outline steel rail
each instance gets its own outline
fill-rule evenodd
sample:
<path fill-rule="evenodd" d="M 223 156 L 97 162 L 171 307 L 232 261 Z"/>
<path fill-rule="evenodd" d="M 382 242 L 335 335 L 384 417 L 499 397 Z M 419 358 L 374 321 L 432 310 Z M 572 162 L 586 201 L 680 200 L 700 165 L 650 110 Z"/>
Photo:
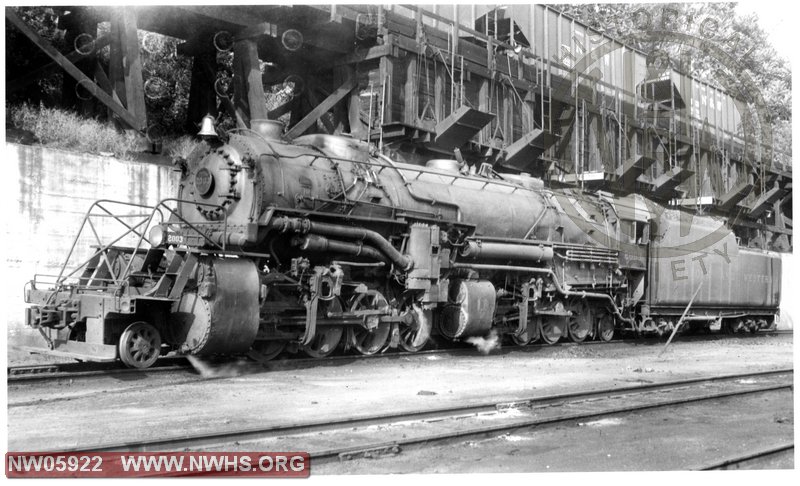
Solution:
<path fill-rule="evenodd" d="M 325 463 L 339 460 L 356 458 L 362 455 L 368 455 L 376 451 L 402 451 L 404 447 L 423 445 L 427 446 L 452 440 L 496 434 L 529 427 L 553 425 L 565 422 L 570 422 L 581 419 L 588 419 L 658 408 L 668 407 L 703 401 L 768 392 L 792 388 L 793 384 L 782 384 L 729 392 L 723 392 L 694 397 L 660 401 L 649 403 L 618 407 L 597 411 L 570 413 L 548 418 L 535 418 L 507 423 L 427 435 L 350 447 L 309 452 L 310 459 L 316 464 Z"/>
<path fill-rule="evenodd" d="M 111 367 L 84 371 L 63 371 L 62 364 L 53 364 L 37 366 L 29 366 L 9 367 L 8 370 L 7 380 L 8 384 L 25 382 L 87 378 L 138 373 L 144 374 L 153 372 L 178 371 L 192 368 L 189 364 L 183 365 L 157 365 L 150 368 L 143 369 L 131 368 L 118 368 L 118 363 L 109 363 L 114 367 Z M 79 363 L 68 363 L 68 365 L 75 365 Z M 108 363 L 94 363 L 100 365 Z"/>
<path fill-rule="evenodd" d="M 368 415 L 341 419 L 218 432 L 114 443 L 102 443 L 62 449 L 55 448 L 51 452 L 117 451 L 138 452 L 206 447 L 218 447 L 234 443 L 250 442 L 272 438 L 381 424 L 430 419 L 445 419 L 464 415 L 524 406 L 533 407 L 583 401 L 593 398 L 640 394 L 652 391 L 747 378 L 777 376 L 793 373 L 793 367 L 759 372 L 711 376 L 663 382 L 530 397 L 511 397 L 500 401 L 494 400 L 478 404 L 432 408 L 421 410 Z M 619 407 L 593 412 L 581 412 L 544 419 L 532 419 L 444 433 L 315 452 L 310 452 L 312 461 L 326 460 L 366 450 L 390 449 L 415 444 L 426 444 L 450 439 L 501 432 L 518 428 L 621 413 L 693 402 L 790 388 L 794 385 L 790 382 L 782 384 L 659 402 Z"/>
<path fill-rule="evenodd" d="M 11 366 L 7 368 L 7 383 L 15 383 L 52 380 L 90 378 L 123 374 L 169 371 L 192 370 L 192 366 L 156 366 L 145 369 L 117 368 L 118 363 L 89 363 L 88 366 L 108 366 L 103 369 L 84 371 L 64 371 L 63 367 L 75 367 L 84 363 L 50 363 L 52 364 Z M 285 359 L 262 361 L 252 359 L 253 372 L 269 371 L 288 367 L 309 365 L 324 366 L 342 361 L 354 361 L 370 359 L 393 359 L 447 354 L 456 357 L 483 356 L 473 346 L 472 347 L 450 348 L 429 349 L 415 352 L 401 351 L 392 351 L 367 355 L 354 354 L 329 356 L 325 358 L 290 357 Z M 526 345 L 505 345 L 492 352 L 494 356 L 516 351 L 529 352 L 545 349 L 557 350 L 601 345 L 606 346 L 623 345 L 637 344 L 642 345 L 658 345 L 653 339 L 634 338 L 632 339 L 616 339 L 609 342 L 601 341 L 586 341 L 578 343 L 567 341 L 552 345 L 544 343 L 534 343 Z M 728 339 L 752 339 L 762 336 L 791 335 L 793 330 L 775 330 L 758 334 L 744 333 L 737 335 L 720 334 L 685 336 L 683 342 L 712 341 Z M 176 356 L 164 359 L 181 359 Z"/>
<path fill-rule="evenodd" d="M 715 463 L 698 468 L 695 470 L 709 470 L 728 469 L 729 467 L 754 460 L 762 459 L 773 456 L 781 455 L 794 450 L 794 443 L 789 443 L 776 446 L 739 456 L 731 458 Z"/>

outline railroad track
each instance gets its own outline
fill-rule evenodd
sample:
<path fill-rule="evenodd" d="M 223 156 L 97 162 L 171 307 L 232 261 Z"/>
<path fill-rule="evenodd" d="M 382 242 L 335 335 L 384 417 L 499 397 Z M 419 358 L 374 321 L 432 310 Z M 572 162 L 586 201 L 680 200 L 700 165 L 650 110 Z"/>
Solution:
<path fill-rule="evenodd" d="M 514 430 L 547 426 L 664 407 L 674 407 L 689 403 L 788 389 L 792 388 L 793 368 L 759 372 L 725 375 L 543 396 L 519 397 L 458 406 L 380 414 L 333 420 L 197 435 L 191 434 L 143 441 L 91 444 L 56 452 L 111 451 L 239 450 L 309 450 L 313 464 L 392 455 L 414 448 L 422 448 L 470 438 L 495 437 Z"/>
<path fill-rule="evenodd" d="M 699 468 L 699 470 L 714 470 L 741 469 L 759 465 L 777 459 L 793 459 L 794 451 L 794 443 L 788 443 L 753 452 L 721 461 Z"/>
<path fill-rule="evenodd" d="M 195 371 L 195 369 L 187 359 L 182 357 L 167 357 L 160 360 L 152 367 L 145 370 L 124 368 L 120 363 L 72 363 L 20 366 L 8 367 L 8 382 L 18 384 L 40 382 L 52 380 L 72 380 L 117 375 L 146 375 L 164 372 Z M 343 362 L 366 359 L 394 359 L 406 357 L 439 355 L 446 354 L 452 356 L 475 356 L 479 354 L 475 347 L 469 347 L 430 349 L 416 352 L 392 351 L 371 355 L 336 355 L 321 359 L 315 358 L 293 357 L 265 362 L 249 361 L 238 370 L 243 374 L 262 372 L 267 369 L 301 368 L 311 366 L 337 365 Z M 616 345 L 660 345 L 662 341 L 655 339 L 617 339 L 611 342 L 589 341 L 581 343 L 563 342 L 553 345 L 538 343 L 525 346 L 507 345 L 492 351 L 492 355 L 517 351 L 536 351 L 544 348 L 557 349 L 603 345 L 610 347 Z M 779 330 L 752 334 L 725 335 L 717 334 L 683 336 L 682 342 L 705 341 L 712 341 L 724 339 L 749 339 L 766 336 L 793 334 L 793 330 Z M 209 362 L 210 366 L 230 364 L 231 361 Z"/>
<path fill-rule="evenodd" d="M 50 380 L 62 380 L 97 377 L 112 375 L 128 375 L 157 373 L 193 369 L 185 358 L 175 357 L 177 358 L 167 358 L 159 362 L 153 367 L 146 369 L 137 369 L 125 368 L 119 363 L 73 363 L 38 365 L 8 367 L 7 379 L 9 383 L 32 382 Z"/>

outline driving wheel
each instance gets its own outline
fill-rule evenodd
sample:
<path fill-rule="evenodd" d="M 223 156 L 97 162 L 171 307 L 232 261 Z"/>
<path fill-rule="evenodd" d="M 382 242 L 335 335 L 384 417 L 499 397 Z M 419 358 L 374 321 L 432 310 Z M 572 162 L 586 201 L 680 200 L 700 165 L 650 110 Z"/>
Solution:
<path fill-rule="evenodd" d="M 381 323 L 379 314 L 364 315 L 364 322 L 367 328 L 360 326 L 351 326 L 348 330 L 348 344 L 360 354 L 365 355 L 372 355 L 383 349 L 390 337 L 392 328 L 391 323 Z M 388 313 L 389 304 L 385 297 L 376 290 L 370 290 L 365 293 L 358 294 L 351 305 L 350 312 L 367 311 L 380 311 Z"/>
<path fill-rule="evenodd" d="M 615 329 L 615 325 L 613 317 L 605 313 L 598 321 L 597 328 L 598 336 L 601 341 L 607 342 L 612 340 L 614 336 Z"/>
<path fill-rule="evenodd" d="M 542 329 L 541 336 L 543 341 L 548 344 L 551 345 L 555 344 L 564 335 L 566 327 L 566 319 L 562 317 L 551 317 L 544 319 L 542 325 Z"/>
<path fill-rule="evenodd" d="M 314 358 L 323 358 L 332 354 L 335 350 L 340 342 L 344 332 L 342 326 L 319 326 L 318 324 L 314 337 L 309 344 L 302 346 L 302 351 L 308 356 Z M 320 301 L 318 304 L 318 318 L 327 318 L 327 312 L 341 312 L 342 307 L 337 298 L 327 301 Z"/>
<path fill-rule="evenodd" d="M 593 332 L 593 322 L 591 309 L 585 299 L 577 299 L 570 302 L 567 308 L 573 314 L 567 318 L 568 322 L 568 330 L 570 339 L 574 342 L 579 343 L 583 342 Z"/>
<path fill-rule="evenodd" d="M 409 301 L 402 306 L 400 314 L 402 315 L 408 311 L 412 319 L 412 323 L 408 324 L 401 322 L 397 324 L 399 332 L 399 344 L 402 349 L 409 352 L 417 352 L 424 348 L 429 339 L 432 322 L 432 311 L 424 311 L 421 306 Z"/>
<path fill-rule="evenodd" d="M 257 361 L 262 362 L 271 360 L 278 356 L 285 348 L 287 343 L 286 341 L 278 340 L 263 340 L 254 342 L 248 354 L 248 356 Z"/>
<path fill-rule="evenodd" d="M 528 323 L 525 331 L 520 336 L 513 332 L 511 335 L 512 341 L 519 346 L 523 346 L 539 340 L 542 320 L 541 317 L 532 317 L 528 319 Z"/>

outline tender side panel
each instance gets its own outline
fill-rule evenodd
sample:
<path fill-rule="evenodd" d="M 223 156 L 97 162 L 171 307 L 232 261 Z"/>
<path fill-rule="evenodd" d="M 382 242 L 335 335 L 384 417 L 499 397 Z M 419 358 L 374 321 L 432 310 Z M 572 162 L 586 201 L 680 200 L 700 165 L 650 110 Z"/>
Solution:
<path fill-rule="evenodd" d="M 693 238 L 698 242 L 696 251 L 677 252 L 680 234 L 680 223 L 669 218 L 663 218 L 661 238 L 654 243 L 652 254 L 649 302 L 654 309 L 678 308 L 682 311 L 698 287 L 702 284 L 693 305 L 693 309 L 730 309 L 734 310 L 775 309 L 779 306 L 781 261 L 779 254 L 760 250 L 739 248 L 731 232 L 721 238 L 710 236 L 714 225 L 709 222 L 697 221 L 685 238 Z M 691 245 L 680 248 L 692 251 Z"/>

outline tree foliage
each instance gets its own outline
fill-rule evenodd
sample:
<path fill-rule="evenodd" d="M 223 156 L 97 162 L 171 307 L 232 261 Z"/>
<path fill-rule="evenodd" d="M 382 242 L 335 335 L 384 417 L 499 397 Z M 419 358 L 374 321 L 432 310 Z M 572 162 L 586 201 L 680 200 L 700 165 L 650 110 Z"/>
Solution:
<path fill-rule="evenodd" d="M 145 89 L 145 102 L 151 131 L 159 136 L 182 134 L 187 109 L 191 79 L 191 58 L 177 55 L 176 47 L 180 40 L 140 30 L 138 36 Z M 15 28 L 6 23 L 6 80 L 12 80 L 25 73 L 52 62 L 47 56 Z M 49 7 L 14 7 L 15 11 L 30 27 L 62 53 L 70 52 L 73 47 L 65 42 L 65 30 L 59 28 L 58 20 L 63 11 Z M 36 105 L 43 103 L 47 106 L 61 105 L 65 97 L 64 86 L 64 73 L 58 70 L 47 75 L 23 90 L 9 94 L 7 101 L 12 104 L 29 103 Z M 106 47 L 97 53 L 97 58 L 108 73 L 110 47 Z M 96 33 L 98 37 L 109 34 L 110 22 L 100 22 Z M 105 108 L 96 103 L 95 108 L 83 114 L 93 115 L 106 112 Z"/>
<path fill-rule="evenodd" d="M 5 78 L 7 82 L 42 65 L 50 62 L 50 58 L 8 22 L 6 22 L 6 49 Z M 37 7 L 6 7 L 13 10 L 24 21 L 41 36 L 62 52 L 65 50 L 64 31 L 58 29 L 58 14 L 50 7 L 35 6 Z M 27 101 L 36 104 L 43 102 L 49 105 L 55 105 L 60 99 L 60 93 L 62 78 L 61 72 L 44 77 L 13 96 L 9 102 Z"/>
<path fill-rule="evenodd" d="M 598 4 L 558 4 L 553 6 L 595 29 L 642 51 L 649 56 L 659 56 L 665 52 L 672 68 L 721 87 L 732 93 L 741 92 L 741 86 L 731 86 L 732 78 L 747 76 L 760 91 L 766 110 L 767 119 L 773 131 L 773 144 L 776 150 L 791 153 L 791 71 L 789 62 L 778 55 L 770 43 L 767 32 L 760 27 L 754 14 L 743 16 L 737 15 L 735 3 L 624 4 L 620 3 Z M 738 61 L 733 76 L 721 76 L 717 74 L 723 66 L 710 46 L 718 47 Z M 678 44 L 667 36 L 659 37 L 658 32 L 674 32 L 701 39 L 701 48 L 691 48 L 685 44 Z"/>

